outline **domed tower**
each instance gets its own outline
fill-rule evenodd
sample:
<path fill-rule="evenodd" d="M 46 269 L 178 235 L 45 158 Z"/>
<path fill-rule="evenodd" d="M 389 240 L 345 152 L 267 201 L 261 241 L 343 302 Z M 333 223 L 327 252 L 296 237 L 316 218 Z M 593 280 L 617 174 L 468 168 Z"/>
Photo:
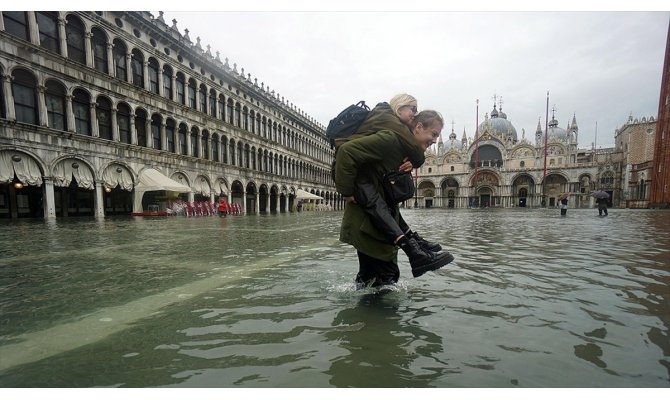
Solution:
<path fill-rule="evenodd" d="M 567 142 L 568 137 L 568 133 L 565 129 L 558 127 L 558 122 L 555 118 L 554 110 L 552 112 L 552 118 L 549 122 L 548 127 L 548 141 L 552 141 Z"/>
<path fill-rule="evenodd" d="M 479 126 L 479 131 L 480 135 L 487 133 L 504 143 L 507 142 L 514 144 L 518 141 L 517 132 L 515 128 L 510 121 L 507 120 L 507 114 L 497 111 L 497 106 L 494 102 L 494 107 L 490 114 L 490 118 L 486 118 Z"/>

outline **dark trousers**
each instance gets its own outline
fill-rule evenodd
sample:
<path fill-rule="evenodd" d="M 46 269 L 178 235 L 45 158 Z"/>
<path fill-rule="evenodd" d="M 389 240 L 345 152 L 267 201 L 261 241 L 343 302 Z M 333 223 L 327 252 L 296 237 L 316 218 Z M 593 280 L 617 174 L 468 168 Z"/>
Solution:
<path fill-rule="evenodd" d="M 567 213 L 567 209 L 563 208 L 561 210 L 561 215 L 566 215 Z"/>
<path fill-rule="evenodd" d="M 607 207 L 602 207 L 600 206 L 598 207 L 599 215 L 603 215 L 603 212 L 605 216 L 608 216 L 608 212 Z"/>
<path fill-rule="evenodd" d="M 359 271 L 356 277 L 356 283 L 358 288 L 369 287 L 375 287 L 394 284 L 399 280 L 400 272 L 397 264 L 393 262 L 380 260 L 357 251 L 357 253 L 359 260 Z"/>

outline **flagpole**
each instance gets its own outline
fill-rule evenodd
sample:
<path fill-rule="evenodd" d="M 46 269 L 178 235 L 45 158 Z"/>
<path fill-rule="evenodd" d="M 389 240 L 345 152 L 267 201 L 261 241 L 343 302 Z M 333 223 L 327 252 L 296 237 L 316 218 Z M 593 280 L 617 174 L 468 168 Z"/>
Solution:
<path fill-rule="evenodd" d="M 478 172 L 478 107 L 479 101 L 477 98 L 476 103 L 476 122 L 475 143 L 475 169 L 474 180 L 476 183 Z"/>
<path fill-rule="evenodd" d="M 544 149 L 544 176 L 542 177 L 546 178 L 547 170 L 547 152 L 548 130 L 548 117 L 549 95 L 549 91 L 547 91 L 546 111 L 545 122 L 545 128 Z"/>

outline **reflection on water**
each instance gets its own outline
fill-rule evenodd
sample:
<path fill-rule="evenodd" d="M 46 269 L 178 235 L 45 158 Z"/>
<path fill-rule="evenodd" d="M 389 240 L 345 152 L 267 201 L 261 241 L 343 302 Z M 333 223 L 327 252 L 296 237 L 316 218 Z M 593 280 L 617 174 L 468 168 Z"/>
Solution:
<path fill-rule="evenodd" d="M 0 222 L 0 387 L 620 387 L 670 387 L 670 213 L 660 210 L 613 210 L 608 218 L 599 218 L 594 210 L 569 210 L 567 217 L 560 217 L 558 210 L 434 210 L 404 210 L 405 217 L 425 237 L 442 242 L 457 258 L 445 269 L 413 279 L 405 256 L 400 253 L 401 279 L 397 286 L 383 291 L 354 291 L 353 279 L 358 263 L 352 248 L 337 241 L 341 212 L 307 213 L 218 218 L 120 218 L 103 220 L 71 219 Z"/>

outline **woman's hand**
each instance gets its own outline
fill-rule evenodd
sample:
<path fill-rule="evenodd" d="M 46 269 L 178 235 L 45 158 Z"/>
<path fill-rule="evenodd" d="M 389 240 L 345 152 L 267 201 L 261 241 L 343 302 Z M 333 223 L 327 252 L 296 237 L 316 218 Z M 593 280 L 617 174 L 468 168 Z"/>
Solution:
<path fill-rule="evenodd" d="M 348 203 L 351 203 L 356 204 L 356 200 L 355 200 L 354 196 L 346 196 L 342 198 Z"/>
<path fill-rule="evenodd" d="M 413 168 L 413 166 L 406 156 L 406 158 L 402 161 L 404 162 L 400 165 L 399 170 L 401 172 L 408 172 L 412 170 Z"/>

